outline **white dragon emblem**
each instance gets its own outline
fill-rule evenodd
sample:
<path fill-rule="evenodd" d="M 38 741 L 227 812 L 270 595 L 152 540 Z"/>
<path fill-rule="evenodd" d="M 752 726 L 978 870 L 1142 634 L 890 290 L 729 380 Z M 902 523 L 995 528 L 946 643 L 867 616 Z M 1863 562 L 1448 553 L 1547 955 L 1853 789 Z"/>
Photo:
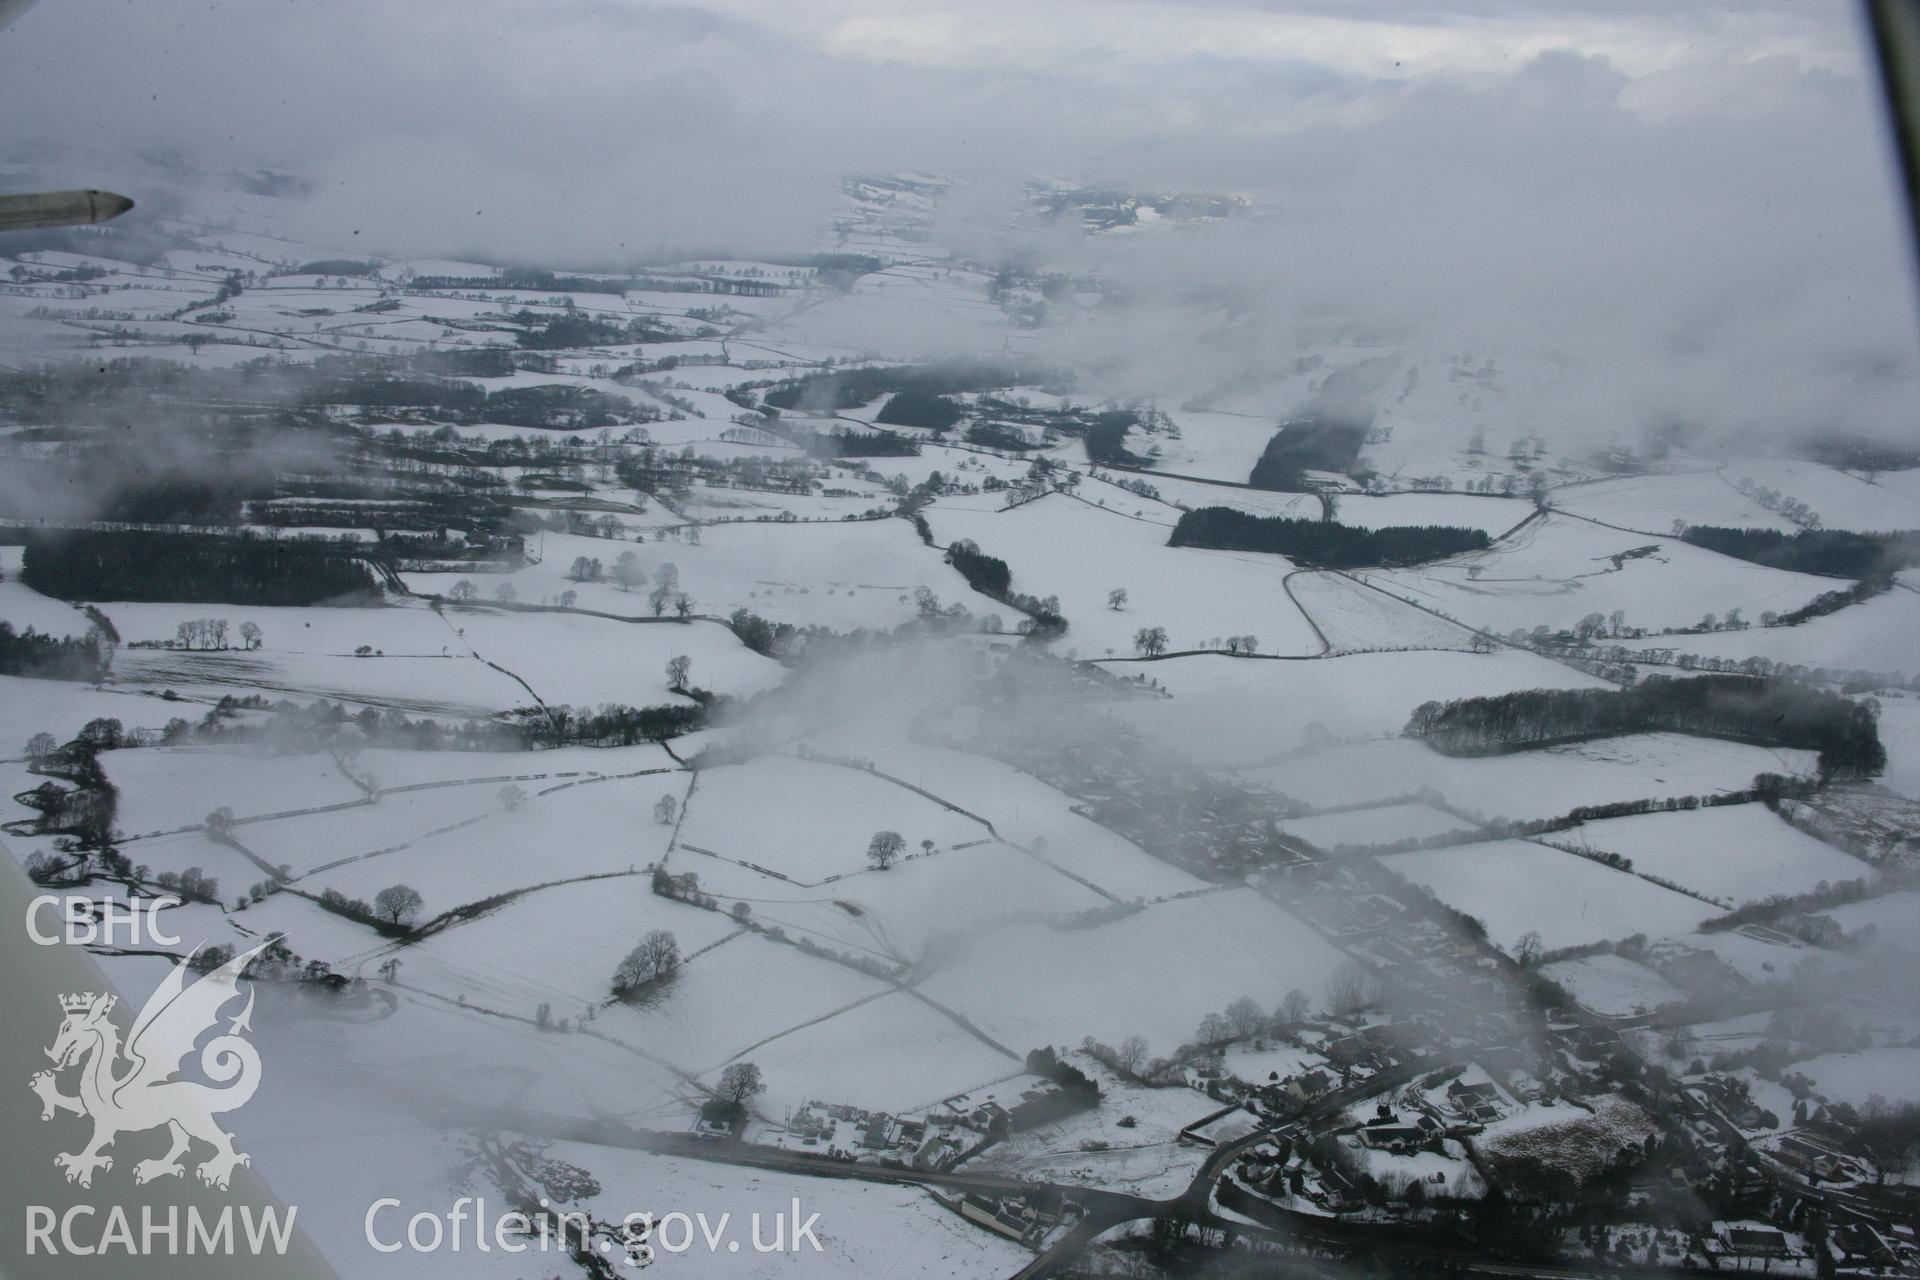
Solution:
<path fill-rule="evenodd" d="M 257 1049 L 240 1034 L 249 1029 L 254 996 L 249 985 L 246 1007 L 198 1051 L 199 1069 L 213 1085 L 176 1077 L 203 1033 L 217 1027 L 221 1008 L 239 995 L 238 978 L 248 962 L 266 943 L 228 961 L 190 986 L 184 982 L 189 962 L 178 962 L 138 1013 L 123 1050 L 118 1029 L 108 1018 L 117 998 L 104 992 L 60 996 L 64 1019 L 47 1055 L 55 1066 L 35 1073 L 28 1083 L 41 1100 L 43 1121 L 64 1110 L 94 1120 L 93 1136 L 82 1150 L 53 1157 L 69 1181 L 89 1187 L 96 1169 L 112 1169 L 113 1158 L 103 1152 L 119 1135 L 167 1126 L 172 1144 L 164 1156 L 135 1163 L 136 1183 L 185 1173 L 182 1159 L 196 1139 L 213 1147 L 213 1155 L 196 1167 L 200 1180 L 225 1190 L 236 1165 L 252 1163 L 214 1119 L 215 1114 L 239 1109 L 255 1094 L 261 1075 Z M 78 1093 L 70 1097 L 57 1089 L 58 1073 L 79 1067 Z"/>

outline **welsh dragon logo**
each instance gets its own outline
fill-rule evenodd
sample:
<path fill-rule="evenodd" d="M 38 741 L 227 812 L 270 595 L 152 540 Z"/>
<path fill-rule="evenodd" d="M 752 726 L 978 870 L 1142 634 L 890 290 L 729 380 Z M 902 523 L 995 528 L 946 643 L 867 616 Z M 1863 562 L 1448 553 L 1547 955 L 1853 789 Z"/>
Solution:
<path fill-rule="evenodd" d="M 235 1166 L 252 1163 L 214 1119 L 216 1115 L 242 1107 L 257 1091 L 261 1067 L 257 1050 L 241 1033 L 249 1031 L 254 996 L 249 985 L 244 1009 L 198 1051 L 199 1070 L 212 1084 L 178 1076 L 205 1031 L 217 1030 L 222 1007 L 240 995 L 239 978 L 248 961 L 264 947 L 264 942 L 189 985 L 184 982 L 189 960 L 177 963 L 140 1011 L 122 1047 L 119 1029 L 108 1019 L 117 997 L 100 992 L 60 996 L 64 1019 L 47 1054 L 54 1068 L 35 1073 L 28 1083 L 41 1100 L 43 1121 L 65 1111 L 94 1120 L 92 1139 L 81 1150 L 53 1157 L 69 1181 L 88 1188 L 97 1169 L 111 1170 L 114 1159 L 104 1152 L 121 1135 L 166 1126 L 172 1145 L 162 1157 L 137 1161 L 133 1169 L 136 1184 L 185 1173 L 182 1157 L 188 1155 L 195 1140 L 213 1147 L 213 1155 L 197 1165 L 196 1174 L 207 1185 L 226 1189 Z M 78 1094 L 62 1094 L 58 1087 L 60 1073 L 78 1067 Z"/>

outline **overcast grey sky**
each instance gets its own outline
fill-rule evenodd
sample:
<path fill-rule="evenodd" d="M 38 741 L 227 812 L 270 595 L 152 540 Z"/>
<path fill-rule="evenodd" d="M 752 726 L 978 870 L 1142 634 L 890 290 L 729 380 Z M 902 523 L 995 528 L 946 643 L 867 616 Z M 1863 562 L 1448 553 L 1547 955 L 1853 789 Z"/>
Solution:
<path fill-rule="evenodd" d="M 1208 0 L 727 0 L 676 6 L 612 0 L 45 0 L 0 34 L 0 154 L 166 152 L 208 165 L 281 164 L 316 178 L 318 229 L 360 228 L 359 245 L 410 253 L 474 251 L 587 265 L 666 247 L 813 248 L 839 173 L 917 168 L 952 172 L 993 193 L 1030 174 L 1241 192 L 1280 213 L 1273 221 L 1137 251 L 1116 265 L 1142 281 L 1214 281 L 1456 330 L 1462 339 L 1610 347 L 1620 360 L 1655 360 L 1676 394 L 1726 395 L 1688 370 L 1705 353 L 1774 417 L 1822 413 L 1837 395 L 1845 418 L 1884 425 L 1912 409 L 1916 305 L 1885 141 L 1853 6 L 1840 0 L 1719 6 L 1634 3 L 1283 4 Z"/>

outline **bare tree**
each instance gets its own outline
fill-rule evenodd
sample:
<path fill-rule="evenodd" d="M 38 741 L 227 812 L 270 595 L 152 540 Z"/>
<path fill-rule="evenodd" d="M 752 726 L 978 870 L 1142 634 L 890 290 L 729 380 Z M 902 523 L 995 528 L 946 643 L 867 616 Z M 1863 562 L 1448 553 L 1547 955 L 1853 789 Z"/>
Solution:
<path fill-rule="evenodd" d="M 1129 596 L 1126 588 L 1115 588 L 1108 593 L 1107 602 L 1109 609 L 1117 611 L 1123 609 L 1128 602 Z"/>
<path fill-rule="evenodd" d="M 617 995 L 624 995 L 650 980 L 652 975 L 640 946 L 636 944 L 617 964 L 611 979 L 612 990 Z"/>
<path fill-rule="evenodd" d="M 867 858 L 876 869 L 887 870 L 901 855 L 905 847 L 905 840 L 898 832 L 884 830 L 874 833 L 867 850 Z"/>
<path fill-rule="evenodd" d="M 241 622 L 239 633 L 246 648 L 252 650 L 260 648 L 263 642 L 263 633 L 258 624 L 250 620 Z"/>
<path fill-rule="evenodd" d="M 1137 1076 L 1149 1058 L 1150 1046 L 1143 1036 L 1136 1034 L 1127 1037 L 1120 1042 L 1116 1054 L 1116 1064 L 1128 1074 Z"/>
<path fill-rule="evenodd" d="M 1876 1165 L 1876 1185 L 1884 1185 L 1887 1172 L 1900 1170 L 1907 1165 L 1920 1141 L 1920 1108 L 1909 1102 L 1892 1102 L 1876 1092 L 1858 1109 L 1857 1138 Z"/>
<path fill-rule="evenodd" d="M 739 1062 L 728 1065 L 722 1072 L 716 1087 L 717 1094 L 724 1099 L 743 1107 L 749 1104 L 753 1098 L 764 1092 L 766 1088 L 760 1069 L 752 1062 Z"/>
<path fill-rule="evenodd" d="M 675 820 L 678 808 L 678 801 L 670 794 L 660 796 L 653 809 L 653 815 L 656 821 L 663 825 L 671 825 Z"/>
<path fill-rule="evenodd" d="M 631 591 L 634 587 L 644 584 L 648 579 L 641 567 L 636 552 L 625 550 L 616 558 L 613 567 L 613 576 L 616 583 L 622 590 Z"/>
<path fill-rule="evenodd" d="M 1149 628 L 1143 628 L 1137 631 L 1133 642 L 1137 652 L 1146 657 L 1155 657 L 1165 652 L 1168 645 L 1168 635 L 1165 628 L 1157 626 Z"/>
<path fill-rule="evenodd" d="M 1265 1020 L 1265 1015 L 1259 1004 L 1248 996 L 1242 996 L 1229 1004 L 1225 1011 L 1225 1018 L 1235 1038 L 1247 1038 L 1256 1034 L 1261 1028 Z"/>
<path fill-rule="evenodd" d="M 525 803 L 528 798 L 527 792 L 517 784 L 509 783 L 500 788 L 497 794 L 499 800 L 503 807 L 509 810 L 515 810 Z"/>
<path fill-rule="evenodd" d="M 471 581 L 463 579 L 454 584 L 449 590 L 448 595 L 451 600 L 462 603 L 473 600 L 477 595 L 477 590 Z"/>
<path fill-rule="evenodd" d="M 1513 952 L 1513 959 L 1524 968 L 1533 966 L 1540 960 L 1543 949 L 1542 935 L 1536 930 L 1529 930 L 1518 939 Z"/>
<path fill-rule="evenodd" d="M 648 983 L 663 980 L 677 972 L 681 960 L 677 938 L 668 930 L 656 929 L 648 932 L 637 945 L 626 954 L 615 968 L 612 985 L 616 994 L 624 994 Z"/>
<path fill-rule="evenodd" d="M 1327 988 L 1328 1007 L 1331 1011 L 1341 1014 L 1351 1013 L 1367 1007 L 1377 997 L 1378 981 L 1371 968 L 1357 959 L 1349 958 L 1342 963 L 1328 979 Z"/>
<path fill-rule="evenodd" d="M 665 672 L 669 690 L 682 691 L 687 687 L 691 666 L 691 657 L 687 655 L 676 655 L 670 659 L 666 665 Z"/>
<path fill-rule="evenodd" d="M 1277 1019 L 1286 1026 L 1297 1026 L 1304 1022 L 1311 1009 L 1309 998 L 1298 987 L 1288 991 L 1276 1010 Z"/>
<path fill-rule="evenodd" d="M 396 926 L 402 926 L 412 921 L 424 906 L 423 899 L 416 889 L 404 884 L 396 884 L 381 890 L 376 894 L 373 905 L 377 914 Z"/>

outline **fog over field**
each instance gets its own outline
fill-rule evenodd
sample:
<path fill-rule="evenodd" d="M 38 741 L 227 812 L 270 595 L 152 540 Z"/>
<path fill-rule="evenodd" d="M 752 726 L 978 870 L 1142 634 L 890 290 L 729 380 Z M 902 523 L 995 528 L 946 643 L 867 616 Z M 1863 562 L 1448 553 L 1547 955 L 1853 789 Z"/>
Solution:
<path fill-rule="evenodd" d="M 789 253 L 813 249 L 839 174 L 914 170 L 949 175 L 962 185 L 935 218 L 942 241 L 967 254 L 1041 256 L 1122 281 L 1132 303 L 1041 341 L 1051 357 L 1112 363 L 1124 393 L 1164 396 L 1266 370 L 1300 324 L 1333 314 L 1450 347 L 1519 350 L 1577 366 L 1523 413 L 1543 431 L 1630 432 L 1679 420 L 1737 429 L 1906 431 L 1917 381 L 1912 279 L 1861 35 L 1846 4 L 1770 4 L 1675 13 L 1613 6 L 1471 5 L 1410 17 L 1396 7 L 1132 3 L 939 6 L 728 3 L 697 7 L 585 0 L 459 5 L 236 6 L 208 22 L 193 6 L 78 0 L 37 10 L 6 33 L 12 147 L 77 174 L 126 152 L 208 168 L 286 166 L 313 183 L 300 227 L 311 239 L 373 252 L 612 268 L 663 256 Z M 1037 176 L 1141 190 L 1200 190 L 1248 197 L 1262 213 L 1182 237 L 1087 238 L 1070 226 L 1009 229 L 1025 179 Z M 926 322 L 903 355 L 939 354 L 978 335 Z M 77 75 L 93 95 L 86 112 L 67 110 L 64 87 Z M 856 345 L 895 339 L 883 320 L 851 331 Z"/>
<path fill-rule="evenodd" d="M 1442 7 L 1212 0 L 228 3 L 0 2 L 0 888 L 14 1085 L 0 1272 L 61 1275 L 88 1246 L 150 1274 L 610 1277 L 657 1259 L 704 1276 L 1231 1277 L 1488 1269 L 1542 1278 L 1760 1268 L 1817 1279 L 1920 1272 L 1910 1197 L 1920 1170 L 1920 910 L 1920 289 L 1866 11 L 1832 0 L 1712 9 L 1462 0 Z M 293 1231 L 213 1259 L 60 1206 L 127 1214 L 286 1211 Z"/>

